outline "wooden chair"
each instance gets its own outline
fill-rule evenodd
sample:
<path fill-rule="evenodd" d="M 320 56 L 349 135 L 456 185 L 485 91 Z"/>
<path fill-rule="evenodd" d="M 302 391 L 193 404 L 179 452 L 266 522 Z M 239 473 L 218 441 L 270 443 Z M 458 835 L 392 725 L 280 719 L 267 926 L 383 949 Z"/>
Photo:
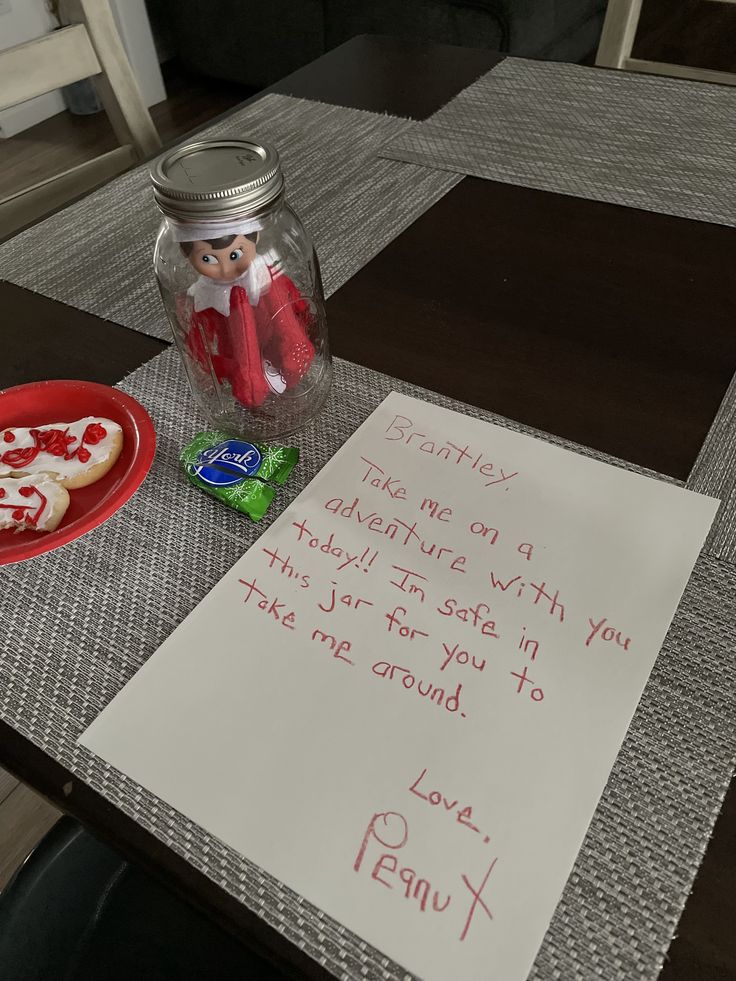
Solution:
<path fill-rule="evenodd" d="M 61 7 L 71 25 L 40 38 L 0 52 L 0 109 L 8 108 L 78 80 L 93 76 L 98 93 L 121 146 L 100 156 L 14 194 L 0 203 L 0 239 L 36 220 L 44 214 L 83 194 L 118 173 L 156 153 L 161 148 L 161 142 L 141 95 L 138 85 L 118 34 L 108 0 L 67 0 Z"/>
<path fill-rule="evenodd" d="M 603 29 L 597 53 L 596 66 L 641 72 L 729 85 L 736 85 L 736 74 L 732 73 L 669 63 L 652 61 L 632 57 L 632 50 L 640 17 L 643 0 L 609 0 Z M 736 3 L 736 0 L 715 0 L 722 3 Z"/>

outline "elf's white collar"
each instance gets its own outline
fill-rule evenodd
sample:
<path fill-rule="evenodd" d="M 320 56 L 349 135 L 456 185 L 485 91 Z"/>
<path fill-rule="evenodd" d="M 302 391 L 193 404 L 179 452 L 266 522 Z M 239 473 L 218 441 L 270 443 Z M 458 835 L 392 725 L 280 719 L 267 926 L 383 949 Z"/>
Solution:
<path fill-rule="evenodd" d="M 230 314 L 230 294 L 233 287 L 239 286 L 245 290 L 251 305 L 256 307 L 261 296 L 269 290 L 272 279 L 272 273 L 267 260 L 276 258 L 268 253 L 264 255 L 257 255 L 244 274 L 232 281 L 224 282 L 211 279 L 203 275 L 188 289 L 188 293 L 194 299 L 194 310 L 198 312 L 211 307 L 226 317 Z"/>

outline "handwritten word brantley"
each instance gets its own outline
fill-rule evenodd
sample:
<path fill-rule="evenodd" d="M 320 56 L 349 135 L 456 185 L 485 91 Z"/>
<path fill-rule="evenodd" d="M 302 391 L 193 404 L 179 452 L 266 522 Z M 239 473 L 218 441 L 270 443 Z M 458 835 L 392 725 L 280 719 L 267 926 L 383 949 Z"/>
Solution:
<path fill-rule="evenodd" d="M 412 420 L 402 415 L 396 415 L 384 433 L 384 439 L 390 441 L 400 440 L 420 452 L 434 456 L 448 463 L 475 471 L 481 476 L 491 478 L 485 483 L 486 487 L 504 484 L 507 491 L 507 482 L 518 475 L 518 471 L 505 473 L 502 467 L 496 465 L 487 459 L 484 452 L 478 453 L 467 444 L 463 448 L 447 440 L 438 440 L 426 433 L 418 432 L 414 427 Z"/>
<path fill-rule="evenodd" d="M 461 917 L 457 921 L 459 942 L 465 941 L 476 916 L 482 910 L 488 921 L 493 921 L 493 914 L 484 897 L 486 886 L 497 861 L 497 856 L 487 865 L 485 873 L 476 888 L 465 873 L 460 874 L 460 894 L 435 888 L 430 880 L 422 875 L 409 865 L 400 865 L 397 853 L 407 846 L 409 839 L 409 827 L 406 818 L 396 811 L 376 812 L 369 822 L 353 865 L 354 871 L 360 875 L 362 870 L 370 870 L 370 879 L 401 895 L 419 912 L 445 914 L 455 918 L 457 911 Z M 369 847 L 373 854 L 371 859 L 364 867 L 364 860 Z M 380 853 L 376 858 L 376 845 Z"/>

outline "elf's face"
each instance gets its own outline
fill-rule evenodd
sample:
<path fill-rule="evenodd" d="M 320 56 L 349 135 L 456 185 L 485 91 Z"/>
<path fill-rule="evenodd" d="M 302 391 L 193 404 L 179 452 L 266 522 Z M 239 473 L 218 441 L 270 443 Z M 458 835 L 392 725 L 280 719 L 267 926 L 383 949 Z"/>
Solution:
<path fill-rule="evenodd" d="M 212 279 L 224 282 L 229 282 L 235 280 L 246 272 L 256 255 L 256 244 L 243 235 L 237 235 L 227 247 L 215 250 L 210 243 L 205 241 L 193 241 L 192 250 L 189 256 L 189 261 L 199 273 Z"/>

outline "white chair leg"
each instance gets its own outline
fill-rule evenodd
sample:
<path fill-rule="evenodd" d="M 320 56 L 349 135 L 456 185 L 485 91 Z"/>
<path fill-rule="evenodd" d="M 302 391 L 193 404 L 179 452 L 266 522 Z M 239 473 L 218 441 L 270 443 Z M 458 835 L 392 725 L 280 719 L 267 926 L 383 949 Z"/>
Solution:
<path fill-rule="evenodd" d="M 596 66 L 619 69 L 625 67 L 624 62 L 630 57 L 641 12 L 642 0 L 609 0 L 604 24 L 596 58 Z"/>
<path fill-rule="evenodd" d="M 62 9 L 69 20 L 85 24 L 93 47 L 104 73 L 94 79 L 101 100 L 118 139 L 123 144 L 132 143 L 142 160 L 160 151 L 161 143 L 144 102 L 137 82 L 132 72 L 115 24 L 108 0 L 63 0 Z"/>

